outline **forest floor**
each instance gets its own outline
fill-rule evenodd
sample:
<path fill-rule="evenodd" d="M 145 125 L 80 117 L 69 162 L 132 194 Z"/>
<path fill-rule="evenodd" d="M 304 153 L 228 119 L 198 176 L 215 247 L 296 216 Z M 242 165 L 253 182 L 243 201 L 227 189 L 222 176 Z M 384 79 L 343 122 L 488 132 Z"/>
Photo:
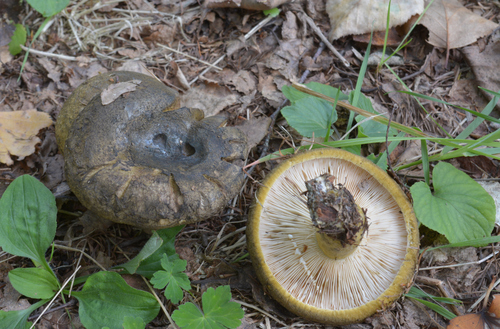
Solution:
<path fill-rule="evenodd" d="M 55 123 L 66 99 L 81 83 L 98 74 L 116 70 L 125 70 L 153 74 L 167 85 L 179 92 L 182 106 L 201 109 L 207 116 L 224 114 L 230 126 L 241 126 L 249 137 L 248 165 L 271 152 L 301 144 L 300 136 L 290 128 L 279 112 L 287 103 L 281 89 L 292 82 L 327 84 L 347 92 L 354 89 L 363 57 L 368 45 L 367 38 L 347 36 L 334 40 L 333 45 L 349 63 L 349 68 L 320 41 L 318 31 L 327 36 L 331 25 L 322 0 L 298 1 L 282 6 L 279 16 L 267 20 L 263 12 L 230 8 L 206 9 L 194 1 L 155 0 L 93 1 L 74 1 L 61 13 L 55 16 L 35 41 L 21 73 L 24 55 L 10 56 L 7 45 L 14 30 L 13 21 L 30 28 L 29 41 L 44 19 L 26 4 L 19 5 L 17 0 L 4 0 L 0 5 L 0 12 L 4 13 L 0 25 L 0 112 L 32 110 L 48 113 Z M 245 232 L 247 215 L 259 183 L 279 161 L 269 161 L 252 167 L 240 193 L 223 212 L 208 220 L 187 226 L 177 235 L 176 250 L 187 263 L 187 273 L 198 294 L 210 286 L 230 284 L 234 299 L 244 302 L 245 315 L 241 328 L 278 328 L 285 327 L 332 328 L 297 318 L 267 295 L 255 275 L 246 245 Z M 410 90 L 481 112 L 490 99 L 477 86 L 500 91 L 499 29 L 463 46 L 437 47 L 428 42 L 431 26 L 417 25 L 410 35 L 411 42 L 398 53 L 399 62 L 390 65 Z M 68 189 L 64 176 L 64 160 L 56 145 L 54 125 L 39 132 L 40 141 L 34 153 L 23 158 L 13 156 L 13 164 L 0 164 L 0 196 L 16 177 L 29 173 L 40 180 L 56 195 L 60 211 L 55 242 L 83 249 L 106 269 L 137 255 L 151 233 L 127 225 L 111 224 L 97 226 L 96 222 L 81 220 L 85 209 Z M 468 310 L 486 291 L 491 282 L 500 276 L 500 264 L 496 257 L 497 245 L 481 248 L 457 248 L 432 250 L 421 257 L 415 285 L 434 295 L 460 299 L 464 304 L 451 310 L 458 315 L 481 311 L 482 303 Z M 394 111 L 392 120 L 419 129 L 433 136 L 445 136 L 438 124 L 455 137 L 472 119 L 467 113 L 456 108 L 424 100 L 420 104 L 409 95 L 394 92 L 405 88 L 387 68 L 370 65 L 363 81 L 362 91 L 380 112 Z M 385 311 L 366 319 L 364 323 L 341 327 L 370 329 L 389 328 L 445 328 L 448 322 L 430 309 L 405 297 Z M 10 269 L 30 265 L 27 260 L 0 252 L 0 310 L 20 310 L 33 302 L 17 293 L 8 282 L 7 274 Z M 77 302 L 57 300 L 50 312 L 45 315 L 36 328 L 80 328 Z M 451 160 L 452 164 L 477 180 L 499 180 L 499 163 L 487 157 L 464 157 Z M 51 264 L 61 279 L 71 276 L 80 253 L 56 249 Z M 496 24 L 500 21 L 499 1 L 464 1 L 469 11 Z M 406 142 L 400 144 L 389 157 L 393 166 L 410 162 L 421 155 L 420 143 Z M 423 180 L 422 167 L 416 166 L 398 174 L 407 185 Z M 499 127 L 485 121 L 470 135 L 479 138 Z M 169 328 L 167 318 L 161 313 L 147 328 Z M 83 257 L 81 274 L 91 274 L 97 270 L 95 264 Z M 366 154 L 382 152 L 385 145 L 368 145 L 361 150 Z M 393 49 L 402 38 L 395 32 L 389 49 Z M 129 284 L 140 287 L 142 280 L 130 276 Z M 383 49 L 379 42 L 372 46 L 372 53 Z M 251 30 L 265 19 L 265 24 L 255 31 Z M 176 308 L 166 303 L 169 313 Z M 336 128 L 341 132 L 346 127 L 339 124 Z M 497 108 L 491 116 L 500 116 Z M 432 245 L 432 240 L 421 243 Z"/>

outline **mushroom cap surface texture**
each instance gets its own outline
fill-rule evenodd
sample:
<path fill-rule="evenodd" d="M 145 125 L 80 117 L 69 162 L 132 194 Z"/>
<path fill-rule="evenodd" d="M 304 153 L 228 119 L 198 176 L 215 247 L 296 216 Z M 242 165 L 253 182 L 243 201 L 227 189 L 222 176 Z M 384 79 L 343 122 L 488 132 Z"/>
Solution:
<path fill-rule="evenodd" d="M 247 232 L 248 249 L 257 274 L 265 289 L 280 303 L 295 314 L 313 321 L 335 325 L 358 323 L 378 311 L 386 308 L 399 297 L 412 282 L 418 258 L 419 238 L 417 223 L 411 204 L 395 181 L 371 161 L 343 150 L 323 148 L 299 154 L 281 163 L 266 178 L 257 193 L 255 202 L 250 211 Z M 368 229 L 359 245 L 353 253 L 342 259 L 334 259 L 327 257 L 320 248 L 316 239 L 316 229 L 312 224 L 304 193 L 306 189 L 305 182 L 326 173 L 335 176 L 335 184 L 341 184 L 349 190 L 357 204 L 366 211 Z"/>
<path fill-rule="evenodd" d="M 232 161 L 243 160 L 247 153 L 246 137 L 236 128 L 225 127 L 225 118 L 216 116 L 205 118 L 202 111 L 179 107 L 178 94 L 153 77 L 133 72 L 118 71 L 99 75 L 79 86 L 66 102 L 59 116 L 56 131 L 58 144 L 65 157 L 65 173 L 68 184 L 83 205 L 96 214 L 111 221 L 128 224 L 142 228 L 157 229 L 200 221 L 216 214 L 238 193 L 244 179 L 243 170 Z M 111 85 L 132 80 L 137 84 L 136 89 L 121 95 L 108 105 L 102 105 L 101 92 Z"/>

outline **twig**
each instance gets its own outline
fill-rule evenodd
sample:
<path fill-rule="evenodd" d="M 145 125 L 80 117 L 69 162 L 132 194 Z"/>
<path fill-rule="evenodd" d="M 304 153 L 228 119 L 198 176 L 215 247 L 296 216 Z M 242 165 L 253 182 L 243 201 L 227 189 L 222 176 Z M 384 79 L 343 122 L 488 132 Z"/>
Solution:
<path fill-rule="evenodd" d="M 28 51 L 33 54 L 34 54 L 47 57 L 53 57 L 65 60 L 74 61 L 78 60 L 77 59 L 76 57 L 64 55 L 57 54 L 36 50 L 32 48 L 31 49 L 23 45 L 20 45 L 20 46 L 23 50 Z"/>
<path fill-rule="evenodd" d="M 203 60 L 202 60 L 190 55 L 177 50 L 162 44 L 156 44 L 161 47 L 169 50 L 176 53 L 189 58 L 193 60 L 197 61 L 210 67 L 219 71 L 222 71 L 222 68 L 219 67 L 214 64 L 212 64 Z M 218 63 L 220 60 L 216 62 Z"/>
<path fill-rule="evenodd" d="M 348 61 L 340 54 L 328 40 L 324 35 L 322 31 L 318 28 L 314 22 L 307 14 L 303 13 L 306 20 L 309 25 L 314 31 L 325 45 L 336 55 L 338 59 L 340 59 L 344 66 L 346 67 L 350 67 L 350 65 Z"/>

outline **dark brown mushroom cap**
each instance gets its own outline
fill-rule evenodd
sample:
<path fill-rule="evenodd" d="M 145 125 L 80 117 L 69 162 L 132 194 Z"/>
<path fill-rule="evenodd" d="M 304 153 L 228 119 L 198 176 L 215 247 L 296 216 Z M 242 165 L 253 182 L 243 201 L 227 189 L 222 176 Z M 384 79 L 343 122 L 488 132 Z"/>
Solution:
<path fill-rule="evenodd" d="M 116 72 L 107 74 L 109 78 L 119 74 L 119 82 L 137 79 L 142 80 L 136 90 L 121 96 L 110 104 L 103 106 L 98 93 L 74 119 L 65 143 L 65 173 L 69 185 L 82 204 L 100 216 L 111 220 L 144 228 L 156 229 L 199 221 L 214 215 L 233 197 L 238 193 L 244 178 L 241 168 L 231 162 L 246 157 L 246 138 L 238 129 L 224 126 L 225 119 L 221 117 L 204 118 L 201 111 L 184 108 L 171 110 L 175 100 L 173 91 L 153 78 L 143 75 Z"/>

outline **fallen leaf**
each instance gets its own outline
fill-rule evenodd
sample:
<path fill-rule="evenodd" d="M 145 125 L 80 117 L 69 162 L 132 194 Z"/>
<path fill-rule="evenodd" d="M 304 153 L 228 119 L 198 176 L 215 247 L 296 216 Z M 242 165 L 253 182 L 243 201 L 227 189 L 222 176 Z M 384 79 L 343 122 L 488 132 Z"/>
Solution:
<path fill-rule="evenodd" d="M 242 125 L 236 127 L 242 131 L 247 137 L 248 148 L 251 149 L 260 143 L 261 140 L 268 134 L 269 126 L 272 120 L 268 117 L 261 117 L 257 119 L 246 120 Z"/>
<path fill-rule="evenodd" d="M 385 38 L 386 31 L 378 31 L 373 33 L 372 46 L 383 46 L 385 42 L 387 46 L 398 46 L 403 39 L 398 33 L 395 28 L 390 28 L 388 36 L 386 43 Z M 352 36 L 354 41 L 360 42 L 368 44 L 370 41 L 371 33 L 364 33 L 366 34 Z"/>
<path fill-rule="evenodd" d="M 48 127 L 53 123 L 51 117 L 46 113 L 33 110 L 26 111 L 0 112 L 0 162 L 8 165 L 12 165 L 13 161 L 9 155 L 16 155 L 20 161 L 25 157 L 35 152 L 35 145 L 41 141 L 37 136 L 39 130 Z"/>
<path fill-rule="evenodd" d="M 181 102 L 182 106 L 195 109 L 201 109 L 204 113 L 205 117 L 207 117 L 215 115 L 228 106 L 233 105 L 238 102 L 238 97 L 232 93 L 228 88 L 219 85 L 215 83 L 205 83 L 192 88 L 181 97 Z"/>
<path fill-rule="evenodd" d="M 490 306 L 487 311 L 485 309 L 477 313 L 471 314 L 467 314 L 456 317 L 452 319 L 446 329 L 467 329 L 500 328 L 500 298 L 497 298 L 498 294 L 493 296 L 493 300 Z"/>
<path fill-rule="evenodd" d="M 465 47 L 462 51 L 470 65 L 478 83 L 482 87 L 497 92 L 500 90 L 500 39 L 495 42 L 489 43 L 483 51 L 480 50 L 478 46 L 474 45 L 469 47 Z M 481 90 L 486 98 L 490 101 L 493 97 L 492 94 L 484 92 Z"/>
<path fill-rule="evenodd" d="M 457 0 L 435 0 L 421 19 L 420 24 L 424 25 L 429 31 L 429 43 L 434 46 L 442 48 L 451 49 L 463 47 L 472 44 L 479 38 L 490 34 L 498 25 L 468 10 Z M 431 1 L 427 0 L 426 5 Z"/>
<path fill-rule="evenodd" d="M 390 22 L 389 27 L 397 26 L 402 24 L 409 20 L 413 15 L 422 13 L 424 9 L 424 0 L 418 0 L 411 1 L 405 0 L 361 0 L 357 1 L 343 0 L 327 0 L 326 7 L 326 11 L 330 18 L 331 28 L 329 37 L 331 41 L 347 35 L 368 33 L 372 31 L 382 31 L 386 29 L 387 23 L 387 14 L 389 3 L 391 3 Z"/>
<path fill-rule="evenodd" d="M 255 10 L 266 10 L 278 7 L 278 6 L 288 2 L 291 0 L 205 0 L 204 6 L 208 8 L 239 8 Z"/>
<path fill-rule="evenodd" d="M 130 81 L 113 84 L 109 85 L 101 94 L 101 99 L 102 105 L 107 105 L 111 103 L 125 93 L 135 91 L 137 87 L 141 82 L 140 80 L 130 80 Z"/>

